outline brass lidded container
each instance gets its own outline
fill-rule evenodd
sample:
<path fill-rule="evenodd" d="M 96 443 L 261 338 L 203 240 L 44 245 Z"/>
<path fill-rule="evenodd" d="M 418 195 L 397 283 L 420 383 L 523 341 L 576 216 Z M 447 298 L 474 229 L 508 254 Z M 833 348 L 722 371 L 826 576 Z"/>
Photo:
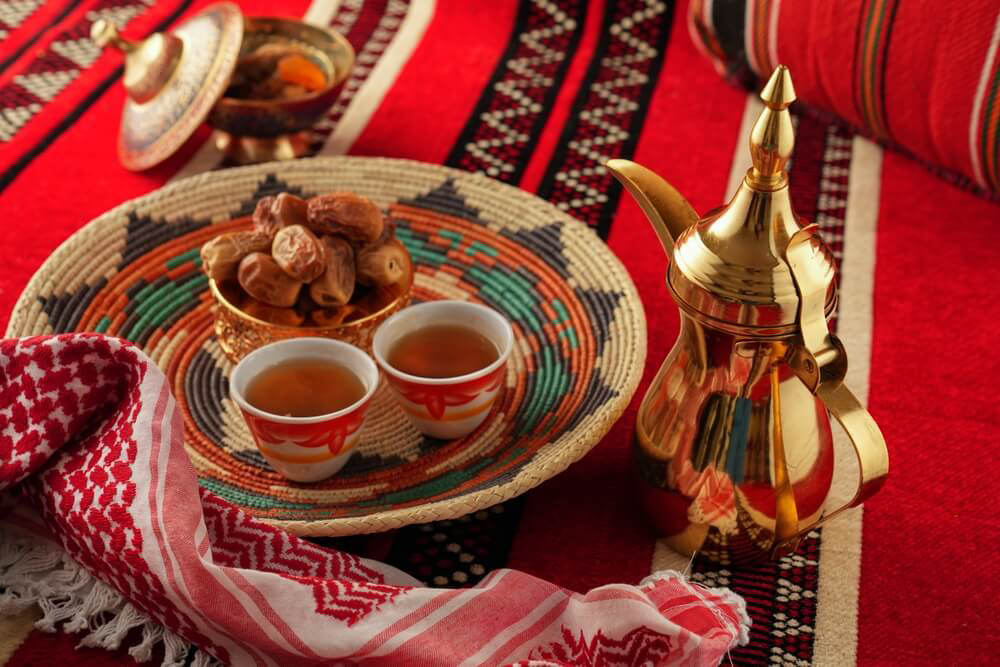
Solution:
<path fill-rule="evenodd" d="M 634 456 L 644 508 L 665 542 L 684 554 L 699 552 L 724 564 L 781 556 L 794 550 L 802 536 L 837 513 L 859 504 L 878 490 L 888 473 L 888 451 L 874 420 L 843 383 L 847 362 L 844 346 L 828 326 L 838 301 L 834 259 L 813 225 L 798 217 L 791 206 L 786 168 L 794 147 L 794 130 L 788 108 L 796 97 L 788 69 L 779 65 L 760 94 L 765 106 L 748 139 L 753 164 L 727 206 L 702 219 L 666 181 L 647 169 L 626 160 L 610 160 L 608 168 L 638 201 L 655 229 L 668 257 L 667 287 L 682 313 L 679 337 L 650 386 L 638 412 Z M 860 476 L 854 497 L 833 512 L 825 509 L 834 474 L 834 451 L 828 411 L 841 423 L 856 451 Z"/>
<path fill-rule="evenodd" d="M 102 48 L 110 46 L 125 54 L 124 86 L 127 93 L 118 140 L 119 161 L 129 170 L 142 170 L 155 166 L 177 152 L 204 121 L 217 130 L 215 142 L 236 164 L 295 158 L 307 150 L 305 131 L 324 117 L 338 97 L 355 61 L 355 54 L 349 42 L 335 31 L 290 19 L 243 16 L 239 7 L 229 1 L 211 4 L 169 32 L 154 33 L 141 40 L 128 40 L 119 35 L 116 26 L 107 19 L 98 19 L 91 27 L 91 39 Z M 226 96 L 229 83 L 242 58 L 266 44 L 292 46 L 324 74 L 325 87 L 291 98 L 269 99 L 237 99 Z"/>

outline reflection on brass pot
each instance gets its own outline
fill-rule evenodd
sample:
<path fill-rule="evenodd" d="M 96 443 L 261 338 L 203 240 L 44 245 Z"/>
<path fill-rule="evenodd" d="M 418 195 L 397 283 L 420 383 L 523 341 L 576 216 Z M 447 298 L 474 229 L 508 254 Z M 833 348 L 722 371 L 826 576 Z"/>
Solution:
<path fill-rule="evenodd" d="M 680 337 L 652 383 L 640 407 L 636 428 L 635 466 L 645 484 L 641 485 L 643 505 L 668 544 L 687 555 L 697 550 L 724 562 L 750 560 L 770 553 L 775 545 L 797 542 L 800 528 L 817 523 L 833 479 L 834 459 L 832 432 L 824 404 L 803 384 L 784 359 L 785 344 L 735 337 L 706 326 L 683 313 Z"/>
<path fill-rule="evenodd" d="M 313 326 L 290 326 L 278 325 L 255 318 L 243 312 L 226 298 L 214 280 L 209 280 L 209 288 L 215 303 L 214 309 L 215 319 L 214 329 L 218 343 L 227 357 L 235 363 L 252 351 L 271 342 L 299 337 L 325 337 L 344 341 L 369 352 L 375 331 L 384 320 L 407 305 L 411 298 L 412 281 L 407 284 L 399 296 L 380 310 L 360 319 L 329 327 Z"/>

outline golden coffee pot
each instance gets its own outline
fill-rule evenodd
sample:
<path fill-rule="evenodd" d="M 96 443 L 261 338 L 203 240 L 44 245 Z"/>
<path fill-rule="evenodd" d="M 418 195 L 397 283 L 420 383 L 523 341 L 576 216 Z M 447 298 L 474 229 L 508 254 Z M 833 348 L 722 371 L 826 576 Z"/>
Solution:
<path fill-rule="evenodd" d="M 866 500 L 880 488 L 888 473 L 888 451 L 875 421 L 843 382 L 848 365 L 844 346 L 827 325 L 838 305 L 834 259 L 815 228 L 792 211 L 786 168 L 795 141 L 788 106 L 796 99 L 788 69 L 779 65 L 760 94 L 765 106 L 752 131 L 749 143 L 753 164 L 730 203 L 702 219 L 678 192 L 652 171 L 627 160 L 612 159 L 606 166 L 636 199 L 652 223 L 669 259 L 666 283 L 682 314 L 679 337 L 642 400 L 637 419 L 635 457 L 645 509 L 667 544 L 687 555 L 698 551 L 722 563 L 780 557 L 794 550 L 801 538 L 824 521 Z M 853 444 L 859 464 L 859 480 L 855 496 L 843 507 L 824 511 L 834 472 L 833 439 L 827 410 L 838 420 Z"/>

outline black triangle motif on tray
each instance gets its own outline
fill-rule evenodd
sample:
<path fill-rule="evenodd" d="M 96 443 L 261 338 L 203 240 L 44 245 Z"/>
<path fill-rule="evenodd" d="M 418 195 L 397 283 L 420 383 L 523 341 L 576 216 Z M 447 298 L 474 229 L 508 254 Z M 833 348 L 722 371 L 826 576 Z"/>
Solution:
<path fill-rule="evenodd" d="M 415 197 L 411 199 L 407 198 L 400 199 L 399 203 L 456 217 L 475 222 L 480 220 L 480 211 L 469 205 L 456 187 L 453 179 L 449 178 L 440 185 L 424 194 Z"/>
<path fill-rule="evenodd" d="M 132 263 L 138 258 L 166 242 L 210 224 L 209 220 L 186 217 L 170 222 L 147 215 L 140 215 L 133 211 L 127 214 L 125 246 L 122 250 L 122 258 L 116 264 L 116 270 L 120 270 Z M 76 331 L 86 309 L 94 298 L 107 284 L 107 278 L 103 276 L 91 283 L 87 283 L 74 290 L 37 297 L 43 310 L 47 314 L 51 326 L 56 333 Z"/>
<path fill-rule="evenodd" d="M 223 405 L 224 398 L 228 396 L 228 379 L 226 374 L 206 348 L 202 347 L 194 354 L 187 373 L 184 378 L 184 394 L 187 398 L 191 415 L 199 431 L 217 443 L 224 442 L 224 421 L 225 409 Z"/>
<path fill-rule="evenodd" d="M 600 375 L 600 371 L 595 369 L 588 383 L 588 386 L 584 393 L 586 397 L 585 401 L 576 412 L 566 428 L 571 429 L 575 428 L 583 418 L 591 414 L 612 399 L 619 395 L 618 391 L 608 386 L 603 380 Z"/>
<path fill-rule="evenodd" d="M 590 288 L 575 288 L 574 291 L 578 298 L 587 308 L 594 330 L 594 336 L 597 344 L 596 357 L 601 356 L 615 318 L 615 313 L 623 296 L 622 292 Z"/>
<path fill-rule="evenodd" d="M 614 320 L 616 310 L 623 296 L 621 292 L 589 288 L 575 288 L 575 292 L 580 301 L 586 305 L 594 330 L 594 338 L 596 342 L 596 358 L 601 357 Z M 582 418 L 588 415 L 619 395 L 619 391 L 605 384 L 598 367 L 591 376 L 584 394 L 586 398 L 584 405 L 580 406 L 567 428 L 575 428 Z"/>
<path fill-rule="evenodd" d="M 394 456 L 366 455 L 358 449 L 348 460 L 344 466 L 337 474 L 338 478 L 348 477 L 352 475 L 362 475 L 367 473 L 384 469 L 398 467 L 407 463 L 402 457 Z M 233 458 L 258 468 L 271 470 L 270 466 L 256 448 L 243 450 L 227 451 Z"/>
<path fill-rule="evenodd" d="M 562 230 L 564 226 L 564 222 L 555 222 L 550 224 L 533 228 L 513 230 L 505 229 L 500 231 L 501 235 L 531 250 L 541 257 L 565 279 L 569 277 L 568 267 L 569 261 L 564 253 L 565 249 L 561 239 Z"/>
<path fill-rule="evenodd" d="M 406 462 L 403 458 L 395 455 L 387 456 L 382 456 L 377 454 L 367 455 L 359 449 L 354 452 L 342 469 L 336 474 L 339 476 L 359 475 L 388 468 L 394 468 L 405 464 Z"/>
<path fill-rule="evenodd" d="M 117 266 L 119 270 L 130 264 L 143 255 L 148 253 L 163 243 L 211 224 L 211 220 L 186 217 L 170 221 L 157 217 L 153 217 L 146 214 L 140 215 L 131 210 L 128 214 L 125 246 L 122 252 L 122 257 Z"/>
<path fill-rule="evenodd" d="M 84 284 L 75 290 L 46 296 L 37 297 L 42 309 L 46 314 L 54 332 L 59 333 L 71 332 L 76 330 L 88 305 L 107 283 L 107 278 L 102 277 L 92 284 Z"/>

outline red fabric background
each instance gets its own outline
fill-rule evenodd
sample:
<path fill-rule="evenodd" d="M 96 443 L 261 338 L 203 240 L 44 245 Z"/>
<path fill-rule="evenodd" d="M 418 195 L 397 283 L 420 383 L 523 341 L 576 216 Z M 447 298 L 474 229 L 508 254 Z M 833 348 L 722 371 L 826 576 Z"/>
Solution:
<path fill-rule="evenodd" d="M 870 409 L 883 431 L 890 449 L 891 477 L 879 496 L 865 507 L 859 626 L 859 664 L 988 664 L 1000 642 L 1000 591 L 994 571 L 1000 559 L 1000 520 L 992 509 L 1000 505 L 995 448 L 1000 415 L 995 378 L 1000 377 L 1000 303 L 994 297 L 1000 274 L 995 255 L 1000 246 L 1000 208 L 939 181 L 911 161 L 887 151 L 884 162 L 880 208 Z"/>
<path fill-rule="evenodd" d="M 919 3 L 890 0 L 839 0 L 835 2 L 799 2 L 775 3 L 750 0 L 710 4 L 703 0 L 694 0 L 697 24 L 723 47 L 713 53 L 721 68 L 743 83 L 764 82 L 777 62 L 768 62 L 765 71 L 756 71 L 745 53 L 771 50 L 759 42 L 776 43 L 776 57 L 796 74 L 795 86 L 799 99 L 810 107 L 838 117 L 876 139 L 900 146 L 930 164 L 979 185 L 987 196 L 997 192 L 996 173 L 991 177 L 983 164 L 984 184 L 977 181 L 970 151 L 970 124 L 974 122 L 974 140 L 978 156 L 983 118 L 989 118 L 990 91 L 1000 66 L 996 59 L 989 70 L 982 112 L 972 121 L 975 97 L 997 27 L 999 9 L 995 0 L 970 0 L 960 3 Z M 752 9 L 759 16 L 779 11 L 776 33 L 755 39 L 756 21 L 740 31 Z M 874 98 L 880 119 L 874 122 L 863 110 L 859 92 L 874 80 Z M 879 54 L 875 63 L 865 67 L 865 54 Z M 866 43 L 864 39 L 872 15 L 870 35 L 878 36 Z M 711 6 L 711 20 L 705 21 L 703 7 Z"/>
<path fill-rule="evenodd" d="M 1000 418 L 995 399 L 1000 365 L 1000 302 L 994 297 L 1000 274 L 994 255 L 1000 246 L 1000 207 L 939 180 L 907 158 L 885 152 L 879 211 L 871 409 L 889 441 L 893 467 L 888 485 L 865 507 L 858 650 L 859 665 L 984 664 L 1000 644 L 1000 591 L 992 571 L 998 560 L 1000 524 L 992 511 L 1000 502 L 993 442 Z M 609 241 L 630 271 L 646 307 L 649 326 L 649 362 L 637 399 L 609 436 L 585 459 L 529 494 L 509 564 L 577 590 L 615 580 L 636 581 L 649 572 L 653 543 L 634 501 L 628 471 L 629 439 L 638 398 L 677 334 L 677 314 L 663 286 L 665 262 L 640 209 L 624 198 Z M 116 85 L 0 195 L 0 243 L 7 252 L 0 276 L 0 319 L 4 324 L 21 288 L 53 249 L 88 220 L 123 201 L 157 188 L 189 158 L 197 144 L 150 173 L 130 174 L 118 166 L 113 147 L 124 92 Z M 479 12 L 462 0 L 440 0 L 432 24 L 391 91 L 351 151 L 441 162 L 455 141 L 507 41 L 516 3 L 504 3 L 490 17 L 488 31 Z M 635 159 L 669 178 L 701 212 L 722 203 L 745 96 L 722 82 L 688 40 L 683 3 L 677 10 L 667 60 L 656 88 Z M 35 633 L 10 664 L 130 664 L 128 656 L 93 650 L 72 652 L 73 638 Z M 563 94 L 538 145 L 535 161 L 547 160 L 572 93 Z M 596 39 L 599 5 L 594 5 L 577 59 L 583 61 Z M 537 161 L 527 168 L 524 185 L 535 188 L 544 165 Z M 270 13 L 267 0 L 243 0 L 246 13 Z M 282 4 L 281 13 L 302 14 L 308 2 L 291 0 Z M 567 86 L 582 80 L 583 62 L 572 63 Z"/>

